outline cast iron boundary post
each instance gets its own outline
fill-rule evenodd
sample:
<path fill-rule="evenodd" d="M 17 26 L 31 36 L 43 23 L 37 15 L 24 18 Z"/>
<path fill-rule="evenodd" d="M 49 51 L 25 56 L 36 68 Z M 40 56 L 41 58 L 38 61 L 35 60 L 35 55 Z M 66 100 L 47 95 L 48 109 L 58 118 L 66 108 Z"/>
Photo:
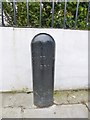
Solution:
<path fill-rule="evenodd" d="M 53 99 L 54 83 L 54 69 L 55 53 L 55 42 L 53 38 L 49 34 L 43 33 L 39 33 L 41 34 L 36 35 L 33 39 L 31 43 L 32 58 L 33 78 L 33 84 L 34 100 L 34 105 L 38 106 L 39 107 L 47 107 L 53 105 Z"/>

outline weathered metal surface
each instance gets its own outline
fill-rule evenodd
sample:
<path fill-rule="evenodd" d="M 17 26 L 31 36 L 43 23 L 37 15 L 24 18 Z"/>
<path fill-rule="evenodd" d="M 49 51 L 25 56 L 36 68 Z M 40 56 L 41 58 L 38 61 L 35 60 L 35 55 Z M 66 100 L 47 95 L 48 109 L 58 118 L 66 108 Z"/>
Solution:
<path fill-rule="evenodd" d="M 54 40 L 50 35 L 43 33 L 36 35 L 33 39 L 31 44 L 32 54 L 32 58 L 33 74 L 33 83 L 34 99 L 34 104 L 39 107 L 44 107 L 49 106 L 53 104 L 53 97 L 54 81 L 54 68 L 55 52 L 55 44 Z"/>

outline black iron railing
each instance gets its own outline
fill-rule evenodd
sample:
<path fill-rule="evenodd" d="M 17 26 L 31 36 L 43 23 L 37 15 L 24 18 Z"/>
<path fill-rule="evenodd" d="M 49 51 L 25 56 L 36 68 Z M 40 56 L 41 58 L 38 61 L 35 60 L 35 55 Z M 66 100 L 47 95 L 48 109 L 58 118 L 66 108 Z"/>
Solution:
<path fill-rule="evenodd" d="M 13 19 L 13 25 L 11 26 L 17 26 L 17 14 L 16 16 L 17 12 L 16 7 L 17 2 L 14 0 L 13 1 L 13 12 L 14 12 L 13 16 L 14 14 Z M 66 23 L 67 19 L 66 19 L 67 5 L 68 4 L 67 0 L 65 0 L 64 4 L 64 8 L 63 23 L 63 28 L 67 28 Z M 27 25 L 26 26 L 30 27 L 30 23 L 29 10 L 30 9 L 29 6 L 29 2 L 30 1 L 26 0 L 26 12 L 27 16 L 26 14 L 27 20 Z M 78 13 L 80 1 L 78 0 L 77 1 L 76 10 L 74 18 L 75 23 L 74 21 L 74 29 L 76 29 L 78 17 Z M 53 28 L 54 26 L 54 18 L 55 8 L 55 4 L 54 0 L 52 0 L 52 4 L 51 13 L 52 14 L 51 17 L 52 15 L 51 22 L 51 26 L 49 26 Z M 1 21 L 2 21 L 1 25 L 3 26 L 7 26 L 7 24 L 5 24 L 5 17 L 4 10 L 2 2 L 1 3 Z M 40 7 L 39 5 L 40 9 L 40 10 L 39 14 L 40 12 L 39 17 L 39 27 L 42 27 L 42 18 L 43 20 L 42 15 L 43 15 L 42 8 L 42 0 L 40 0 Z M 87 8 L 87 13 L 85 21 L 86 19 L 86 28 L 89 24 L 90 10 L 90 2 L 89 0 Z M 59 3 L 60 2 L 56 3 L 59 4 Z"/>

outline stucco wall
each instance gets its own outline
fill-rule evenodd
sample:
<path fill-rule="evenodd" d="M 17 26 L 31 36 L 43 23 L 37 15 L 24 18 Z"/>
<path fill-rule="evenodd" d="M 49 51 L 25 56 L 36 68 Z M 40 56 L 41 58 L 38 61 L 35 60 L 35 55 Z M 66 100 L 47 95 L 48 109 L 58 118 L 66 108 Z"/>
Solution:
<path fill-rule="evenodd" d="M 55 89 L 78 89 L 87 88 L 88 86 L 88 31 L 71 30 L 55 29 L 44 29 L 24 28 L 11 28 L 5 27 L 7 28 L 1 27 L 0 30 L 0 91 L 19 90 L 23 90 L 27 89 L 32 90 L 32 74 L 31 55 L 31 46 L 30 46 L 32 38 L 37 34 L 40 33 L 49 33 L 54 39 L 56 43 L 56 51 L 55 70 Z"/>

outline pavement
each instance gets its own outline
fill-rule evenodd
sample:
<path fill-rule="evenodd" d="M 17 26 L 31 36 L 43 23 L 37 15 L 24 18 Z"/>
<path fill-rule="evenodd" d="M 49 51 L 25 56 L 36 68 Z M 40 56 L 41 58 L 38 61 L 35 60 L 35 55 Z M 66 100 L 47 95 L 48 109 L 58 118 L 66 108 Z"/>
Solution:
<path fill-rule="evenodd" d="M 89 90 L 74 90 L 70 91 L 55 91 L 54 94 L 54 104 L 52 106 L 45 108 L 37 108 L 37 107 L 33 105 L 33 94 L 32 92 L 20 93 L 16 92 L 0 93 L 0 118 L 90 118 L 90 105 L 89 107 L 90 100 L 88 96 L 90 92 Z"/>

